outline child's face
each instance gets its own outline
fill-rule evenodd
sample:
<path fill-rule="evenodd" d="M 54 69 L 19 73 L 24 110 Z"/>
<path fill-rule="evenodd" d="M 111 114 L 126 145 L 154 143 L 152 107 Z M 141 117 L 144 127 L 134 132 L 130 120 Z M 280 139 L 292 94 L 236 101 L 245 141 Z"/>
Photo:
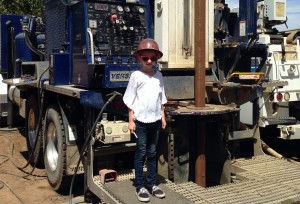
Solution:
<path fill-rule="evenodd" d="M 141 62 L 143 66 L 151 67 L 156 63 L 158 58 L 156 52 L 152 50 L 145 50 L 141 52 L 138 58 L 140 62 Z"/>

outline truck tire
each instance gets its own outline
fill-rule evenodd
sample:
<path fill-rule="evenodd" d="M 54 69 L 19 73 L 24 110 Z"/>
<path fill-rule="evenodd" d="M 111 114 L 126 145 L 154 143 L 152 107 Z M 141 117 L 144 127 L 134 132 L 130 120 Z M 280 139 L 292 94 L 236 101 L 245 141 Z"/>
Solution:
<path fill-rule="evenodd" d="M 70 186 L 70 180 L 71 182 L 70 176 L 65 176 L 66 162 L 66 146 L 65 135 L 63 125 L 62 118 L 57 108 L 53 106 L 50 106 L 46 113 L 44 124 L 44 160 L 45 168 L 47 175 L 49 183 L 55 191 L 60 192 L 65 192 L 68 186 Z"/>
<path fill-rule="evenodd" d="M 30 163 L 32 164 L 41 165 L 43 160 L 42 157 L 42 134 L 41 127 L 38 134 L 36 133 L 37 123 L 38 125 L 39 114 L 36 97 L 32 95 L 27 99 L 26 104 L 26 121 L 25 119 L 26 125 L 26 139 L 28 151 L 29 155 L 33 154 L 31 160 L 30 158 Z M 34 150 L 35 141 L 38 140 L 37 143 L 36 147 Z"/>
<path fill-rule="evenodd" d="M 1 117 L 0 115 L 0 127 L 3 128 L 1 127 L 6 127 L 7 125 L 7 117 Z"/>

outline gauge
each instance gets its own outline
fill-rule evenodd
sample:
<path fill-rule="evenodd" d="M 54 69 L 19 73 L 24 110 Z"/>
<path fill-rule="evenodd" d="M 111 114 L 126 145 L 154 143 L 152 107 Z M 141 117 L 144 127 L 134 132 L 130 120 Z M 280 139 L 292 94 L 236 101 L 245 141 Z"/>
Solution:
<path fill-rule="evenodd" d="M 144 13 L 144 8 L 141 7 L 137 10 L 141 13 Z"/>
<path fill-rule="evenodd" d="M 98 63 L 100 63 L 102 61 L 101 57 L 97 57 L 96 59 L 95 57 L 95 61 Z"/>
<path fill-rule="evenodd" d="M 96 10 L 100 10 L 107 11 L 108 9 L 108 5 L 104 4 L 95 3 L 95 8 Z"/>
<path fill-rule="evenodd" d="M 124 133 L 128 132 L 128 126 L 126 125 L 125 124 L 122 128 L 122 130 Z"/>
<path fill-rule="evenodd" d="M 111 134 L 112 132 L 112 128 L 111 127 L 107 127 L 105 130 L 105 131 L 107 134 Z"/>
<path fill-rule="evenodd" d="M 123 26 L 122 29 L 123 31 L 127 31 L 128 30 L 127 26 Z"/>
<path fill-rule="evenodd" d="M 97 28 L 97 21 L 95 20 L 89 20 L 89 27 L 92 28 Z"/>
<path fill-rule="evenodd" d="M 130 8 L 127 6 L 124 7 L 125 12 L 130 12 Z"/>
<path fill-rule="evenodd" d="M 117 6 L 117 10 L 120 12 L 123 12 L 123 7 L 121 6 Z"/>

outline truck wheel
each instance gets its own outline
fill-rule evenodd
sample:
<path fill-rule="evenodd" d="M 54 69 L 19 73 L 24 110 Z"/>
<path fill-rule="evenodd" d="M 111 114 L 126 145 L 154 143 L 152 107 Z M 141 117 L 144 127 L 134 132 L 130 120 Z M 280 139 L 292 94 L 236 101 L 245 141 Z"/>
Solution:
<path fill-rule="evenodd" d="M 65 191 L 70 184 L 70 177 L 65 175 L 66 163 L 66 147 L 64 131 L 63 125 L 62 118 L 59 112 L 56 107 L 52 106 L 48 108 L 45 118 L 44 129 L 44 162 L 47 175 L 49 183 L 56 191 L 61 192 Z"/>
<path fill-rule="evenodd" d="M 42 137 L 41 133 L 42 133 L 41 129 L 37 135 L 36 130 L 38 122 L 38 109 L 36 97 L 32 95 L 27 99 L 26 104 L 26 136 L 27 134 L 26 139 L 28 151 L 29 155 L 33 154 L 31 159 L 30 162 L 32 163 L 36 163 L 37 165 L 42 164 Z M 38 139 L 36 148 L 34 150 L 35 141 Z"/>
<path fill-rule="evenodd" d="M 6 127 L 7 125 L 7 117 L 1 117 L 0 115 L 0 127 Z"/>

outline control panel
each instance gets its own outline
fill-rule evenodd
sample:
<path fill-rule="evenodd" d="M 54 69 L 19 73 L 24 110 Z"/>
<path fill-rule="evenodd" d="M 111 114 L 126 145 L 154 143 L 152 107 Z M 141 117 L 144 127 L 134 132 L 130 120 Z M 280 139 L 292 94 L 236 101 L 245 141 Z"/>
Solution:
<path fill-rule="evenodd" d="M 110 88 L 117 88 L 126 87 L 131 72 L 139 68 L 137 61 L 132 55 L 137 49 L 139 43 L 149 35 L 149 28 L 152 22 L 146 17 L 146 13 L 149 12 L 148 4 L 136 3 L 127 3 L 125 0 L 119 1 L 85 0 L 73 5 L 70 9 L 70 15 L 68 19 L 68 30 L 65 32 L 70 39 L 71 59 L 72 75 L 71 83 L 80 86 L 96 89 L 101 87 Z"/>
<path fill-rule="evenodd" d="M 97 140 L 105 144 L 119 143 L 124 142 L 129 142 L 131 137 L 130 134 L 130 132 L 128 128 L 128 122 L 122 121 L 116 121 L 100 120 L 102 121 L 98 123 L 95 130 L 95 135 Z"/>
<path fill-rule="evenodd" d="M 145 6 L 140 4 L 132 3 L 104 2 L 87 2 L 88 29 L 90 27 L 93 38 L 93 47 L 95 56 L 122 56 L 131 55 L 137 48 L 139 42 L 146 37 L 146 29 L 145 10 Z"/>

